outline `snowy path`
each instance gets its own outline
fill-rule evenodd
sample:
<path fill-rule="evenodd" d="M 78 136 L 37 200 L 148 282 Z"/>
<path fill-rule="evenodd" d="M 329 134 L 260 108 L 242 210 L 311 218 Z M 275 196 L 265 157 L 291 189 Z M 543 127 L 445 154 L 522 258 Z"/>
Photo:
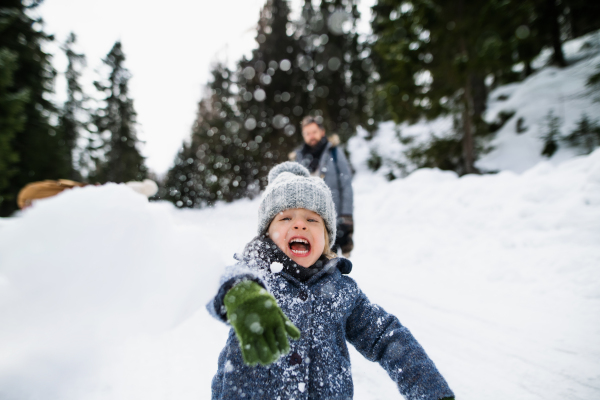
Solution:
<path fill-rule="evenodd" d="M 598 297 L 598 275 L 586 283 L 584 277 L 600 260 L 599 247 L 591 245 L 596 238 L 600 244 L 600 225 L 598 219 L 587 227 L 567 213 L 558 228 L 549 228 L 546 214 L 521 203 L 511 204 L 510 195 L 493 202 L 494 194 L 475 196 L 472 190 L 485 192 L 506 178 L 498 177 L 489 185 L 480 179 L 446 180 L 441 172 L 411 186 L 410 182 L 399 181 L 389 184 L 366 175 L 356 181 L 356 248 L 352 258 L 354 265 L 352 275 L 371 299 L 399 317 L 418 339 L 445 375 L 460 399 L 600 399 L 600 303 Z M 224 207 L 186 218 L 189 223 L 201 219 L 206 226 L 211 226 L 216 241 L 223 258 L 235 250 L 234 242 L 253 235 L 255 217 L 252 211 L 258 206 L 255 202 Z M 401 398 L 385 372 L 377 365 L 364 360 L 356 351 L 351 351 L 357 399 L 382 399 Z M 539 183 L 532 190 L 564 190 L 563 183 Z M 515 226 L 523 217 L 533 220 L 533 229 L 527 222 Z M 584 297 L 568 291 L 591 290 Z M 584 286 L 571 287 L 567 279 L 573 279 Z M 448 202 L 448 210 L 440 210 L 442 198 Z M 574 244 L 574 230 L 584 241 Z M 541 210 L 546 206 L 540 196 L 536 201 Z M 524 192 L 517 195 L 526 197 L 531 194 Z M 529 184 L 522 181 L 521 190 Z M 580 271 L 584 276 L 573 276 Z"/>
<path fill-rule="evenodd" d="M 569 240 L 571 224 L 585 239 L 600 239 L 599 220 L 587 232 L 578 220 L 565 218 L 557 232 L 547 227 L 515 227 L 516 220 L 495 227 L 494 214 L 515 214 L 520 219 L 521 212 L 507 201 L 506 195 L 495 204 L 487 198 L 488 204 L 475 200 L 466 185 L 485 192 L 491 189 L 480 178 L 458 181 L 440 182 L 436 185 L 411 187 L 410 183 L 400 182 L 359 195 L 357 209 L 357 250 L 353 259 L 356 266 L 354 276 L 371 298 L 398 316 L 412 331 L 441 369 L 460 398 L 469 399 L 485 398 L 490 399 L 516 398 L 521 399 L 585 399 L 600 398 L 598 344 L 600 321 L 597 285 L 586 299 L 565 292 L 570 274 L 578 269 L 587 274 L 600 261 L 598 247 L 589 242 L 581 244 L 580 258 L 572 242 L 562 248 L 560 240 Z M 453 208 L 444 214 L 438 202 L 442 199 Z M 560 261 L 554 270 L 549 261 L 555 256 Z M 431 193 L 403 193 L 412 189 L 424 190 Z M 452 197 L 456 197 L 465 207 L 456 207 Z M 578 262 L 587 263 L 587 268 L 577 267 Z M 373 275 L 385 278 L 374 281 Z"/>
<path fill-rule="evenodd" d="M 409 328 L 441 370 L 460 400 L 566 400 L 600 399 L 600 175 L 600 150 L 586 158 L 576 159 L 558 167 L 542 164 L 521 176 L 510 173 L 459 179 L 450 173 L 422 169 L 406 179 L 389 182 L 363 171 L 354 180 L 356 200 L 354 268 L 351 275 L 371 300 L 397 316 Z M 9 322 L 0 326 L 0 398 L 30 400 L 208 399 L 211 380 L 228 331 L 225 325 L 211 318 L 201 305 L 215 292 L 214 276 L 255 234 L 258 201 L 242 201 L 205 210 L 177 210 L 166 204 L 149 204 L 125 188 L 117 186 L 76 190 L 46 201 L 18 219 L 0 220 L 0 320 Z M 394 385 L 380 366 L 367 361 L 351 348 L 356 399 L 401 399 Z"/>

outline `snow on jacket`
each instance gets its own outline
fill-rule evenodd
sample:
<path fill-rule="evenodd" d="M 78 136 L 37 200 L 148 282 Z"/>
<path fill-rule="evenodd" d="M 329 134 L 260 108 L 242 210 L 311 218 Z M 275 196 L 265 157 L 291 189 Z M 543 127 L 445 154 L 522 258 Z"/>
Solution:
<path fill-rule="evenodd" d="M 340 138 L 336 135 L 332 135 L 328 140 L 327 144 L 321 155 L 320 161 L 317 170 L 318 175 L 323 179 L 331 191 L 336 210 L 338 216 L 345 215 L 353 215 L 353 209 L 352 173 L 348 162 L 341 148 L 338 147 Z M 308 168 L 311 160 L 304 156 L 300 148 L 290 154 L 290 159 L 300 163 Z M 336 152 L 336 162 L 333 157 L 332 150 Z"/>
<path fill-rule="evenodd" d="M 350 342 L 367 359 L 378 362 L 397 384 L 400 392 L 409 400 L 436 400 L 454 396 L 443 377 L 407 328 L 402 325 L 397 318 L 370 302 L 353 279 L 347 276 L 351 269 L 349 259 L 333 258 L 322 269 L 304 283 L 284 271 L 271 274 L 268 243 L 258 237 L 248 244 L 239 263 L 229 268 L 222 279 L 222 285 L 216 297 L 206 308 L 216 317 L 226 322 L 226 311 L 222 301 L 226 292 L 239 281 L 251 279 L 263 285 L 276 299 L 282 310 L 300 330 L 302 335 L 298 341 L 290 340 L 290 352 L 271 365 L 250 367 L 244 364 L 235 331 L 231 328 L 226 345 L 218 359 L 218 370 L 212 382 L 212 400 L 255 399 L 353 399 L 353 389 L 350 362 L 346 341 Z"/>

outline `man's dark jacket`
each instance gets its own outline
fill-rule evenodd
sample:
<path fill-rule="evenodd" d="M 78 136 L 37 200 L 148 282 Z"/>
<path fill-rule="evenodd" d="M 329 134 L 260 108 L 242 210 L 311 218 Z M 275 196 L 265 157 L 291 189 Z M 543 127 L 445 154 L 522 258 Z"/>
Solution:
<path fill-rule="evenodd" d="M 338 216 L 347 215 L 349 216 L 353 214 L 352 173 L 347 159 L 339 145 L 339 139 L 337 135 L 333 135 L 329 139 L 327 144 L 321 154 L 320 160 L 315 174 L 323 179 L 331 191 L 336 210 Z M 290 154 L 290 159 L 300 163 L 308 168 L 313 158 L 307 155 L 302 152 L 301 148 Z"/>

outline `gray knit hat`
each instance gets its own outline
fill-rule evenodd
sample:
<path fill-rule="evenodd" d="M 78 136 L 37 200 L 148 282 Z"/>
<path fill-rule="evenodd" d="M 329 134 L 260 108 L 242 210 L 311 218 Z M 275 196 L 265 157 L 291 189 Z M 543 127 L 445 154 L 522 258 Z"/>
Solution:
<path fill-rule="evenodd" d="M 329 246 L 333 246 L 336 236 L 336 213 L 330 189 L 321 178 L 311 177 L 309 171 L 303 166 L 296 162 L 284 162 L 272 168 L 268 176 L 268 185 L 262 196 L 258 214 L 258 235 L 265 233 L 274 217 L 279 213 L 287 209 L 302 208 L 315 212 L 322 217 L 329 235 Z"/>

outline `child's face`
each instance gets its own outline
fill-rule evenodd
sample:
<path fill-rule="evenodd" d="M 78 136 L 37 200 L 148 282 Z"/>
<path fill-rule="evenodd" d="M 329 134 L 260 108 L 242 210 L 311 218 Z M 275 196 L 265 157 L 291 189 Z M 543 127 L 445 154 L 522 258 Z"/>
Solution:
<path fill-rule="evenodd" d="M 268 235 L 279 248 L 289 257 L 298 264 L 304 267 L 309 267 L 315 263 L 323 253 L 325 246 L 325 225 L 323 220 L 317 213 L 304 209 L 288 209 L 275 216 L 268 229 Z"/>

